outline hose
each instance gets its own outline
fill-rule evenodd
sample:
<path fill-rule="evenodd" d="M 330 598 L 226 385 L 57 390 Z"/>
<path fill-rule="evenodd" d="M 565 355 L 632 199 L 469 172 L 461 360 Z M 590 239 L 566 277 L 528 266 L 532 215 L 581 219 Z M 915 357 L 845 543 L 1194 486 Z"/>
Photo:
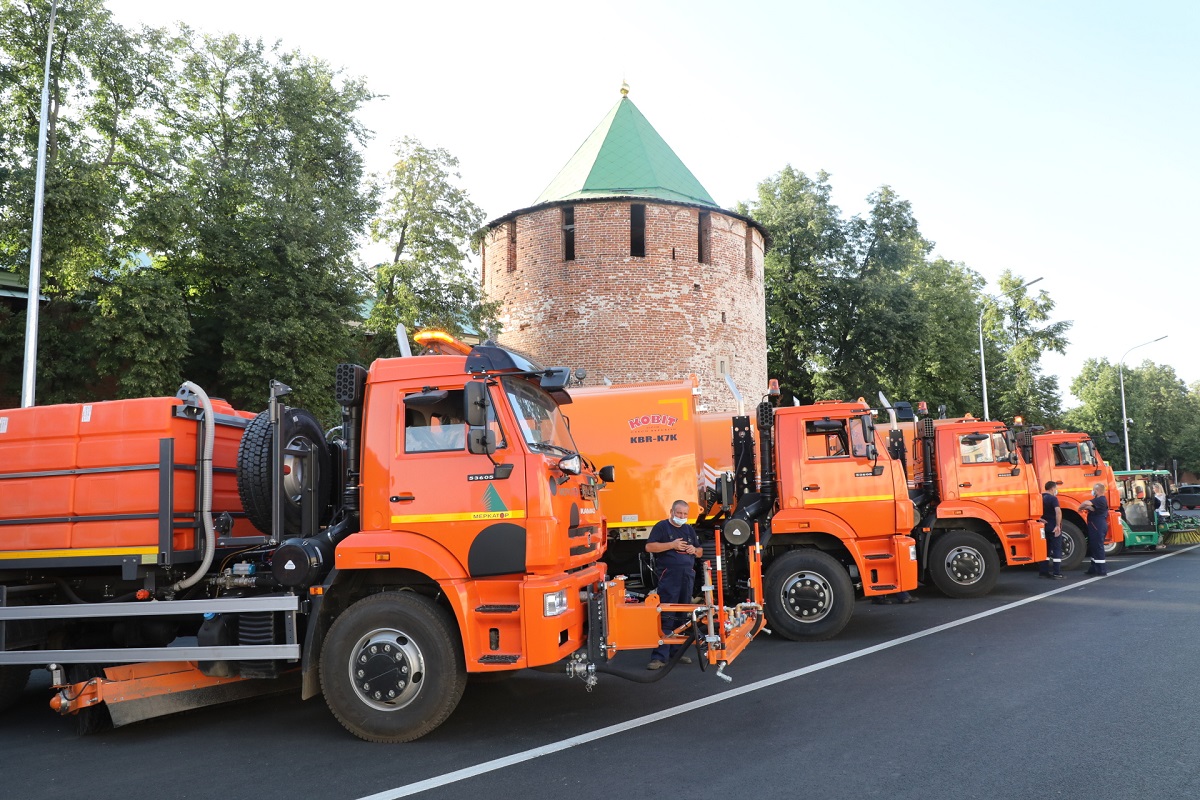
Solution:
<path fill-rule="evenodd" d="M 644 672 L 635 672 L 627 670 L 621 670 L 601 664 L 595 666 L 595 672 L 616 676 L 634 682 L 647 684 L 656 682 L 661 679 L 672 670 L 679 660 L 697 640 L 694 625 L 689 631 L 689 641 L 681 645 L 677 653 L 665 664 L 663 668 L 649 675 Z M 698 647 L 697 656 L 702 658 Z"/>
<path fill-rule="evenodd" d="M 201 455 L 200 483 L 201 517 L 204 533 L 204 550 L 201 563 L 195 572 L 171 586 L 170 591 L 175 592 L 190 588 L 198 582 L 208 571 L 214 558 L 216 548 L 215 533 L 212 515 L 212 458 L 215 445 L 215 420 L 212 405 L 208 396 L 201 387 L 189 381 L 181 384 L 181 389 L 194 393 L 199 400 L 204 412 L 202 426 L 204 433 Z"/>

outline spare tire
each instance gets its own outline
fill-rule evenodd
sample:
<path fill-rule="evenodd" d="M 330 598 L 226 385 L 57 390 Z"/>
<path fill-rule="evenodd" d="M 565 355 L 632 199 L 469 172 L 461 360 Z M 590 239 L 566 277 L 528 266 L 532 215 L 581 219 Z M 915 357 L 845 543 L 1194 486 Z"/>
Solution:
<path fill-rule="evenodd" d="M 243 509 L 256 528 L 266 534 L 271 534 L 272 504 L 272 441 L 269 411 L 263 411 L 252 420 L 244 431 L 238 451 L 238 490 Z M 315 457 L 318 524 L 327 521 L 332 481 L 330 455 L 321 425 L 311 413 L 302 409 L 285 407 L 281 413 L 282 437 L 285 450 L 307 443 Z M 284 534 L 301 535 L 301 502 L 305 476 L 305 463 L 301 458 L 284 454 Z"/>

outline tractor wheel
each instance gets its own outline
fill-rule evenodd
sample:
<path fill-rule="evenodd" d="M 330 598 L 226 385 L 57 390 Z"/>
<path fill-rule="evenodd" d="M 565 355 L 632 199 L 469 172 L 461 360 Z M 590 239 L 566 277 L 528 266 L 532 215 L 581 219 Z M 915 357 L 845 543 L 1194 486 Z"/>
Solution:
<path fill-rule="evenodd" d="M 790 551 L 773 560 L 766 572 L 764 589 L 767 623 L 771 629 L 794 641 L 822 641 L 837 635 L 850 620 L 854 609 L 855 593 L 846 568 L 833 557 L 819 550 L 806 548 Z"/>
<path fill-rule="evenodd" d="M 255 417 L 245 429 L 238 451 L 238 490 L 243 508 L 251 522 L 263 533 L 271 534 L 272 504 L 272 441 L 269 411 L 264 411 Z M 302 409 L 284 408 L 281 418 L 284 450 L 306 444 L 314 451 L 318 477 L 316 489 L 318 514 L 324 518 L 329 501 L 332 481 L 330 455 L 321 426 L 312 414 Z M 284 530 L 287 535 L 301 534 L 301 508 L 305 463 L 298 457 L 285 454 L 283 479 L 284 501 Z"/>
<path fill-rule="evenodd" d="M 990 592 L 997 582 L 1000 563 L 995 547 L 982 536 L 968 530 L 953 530 L 942 534 L 932 546 L 929 561 L 929 569 L 933 582 L 946 595 L 955 598 L 979 597 Z"/>
<path fill-rule="evenodd" d="M 321 685 L 329 708 L 346 729 L 364 740 L 376 742 L 405 742 L 415 740 L 435 729 L 450 716 L 462 696 L 466 683 L 465 663 L 456 626 L 448 614 L 427 597 L 415 593 L 391 591 L 373 595 L 353 604 L 334 621 L 323 646 L 320 662 Z"/>

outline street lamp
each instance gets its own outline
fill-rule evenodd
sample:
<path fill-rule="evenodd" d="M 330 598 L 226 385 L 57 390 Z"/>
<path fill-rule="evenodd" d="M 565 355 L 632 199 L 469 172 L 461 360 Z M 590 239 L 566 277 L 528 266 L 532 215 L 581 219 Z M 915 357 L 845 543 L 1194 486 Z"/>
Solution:
<path fill-rule="evenodd" d="M 979 316 L 979 341 L 983 406 L 983 420 L 990 420 L 988 400 L 983 331 L 982 324 L 987 305 L 991 298 L 985 298 Z M 1003 298 L 1041 281 L 1043 277 L 1038 277 L 1001 295 Z"/>
<path fill-rule="evenodd" d="M 41 272 L 41 250 L 46 162 L 51 55 L 56 17 L 57 0 L 52 0 L 48 29 L 41 102 L 30 256 L 30 270 L 27 289 L 27 310 L 21 408 L 34 406 L 35 393 Z"/>
<path fill-rule="evenodd" d="M 1127 415 L 1126 404 L 1123 380 L 1123 363 L 1126 356 L 1134 350 L 1165 339 L 1167 334 L 1156 339 L 1135 346 L 1129 349 L 1121 358 L 1119 362 L 1119 373 L 1124 441 L 1126 464 L 1126 471 L 1131 470 L 1130 454 L 1128 436 L 1128 424 L 1129 420 Z"/>

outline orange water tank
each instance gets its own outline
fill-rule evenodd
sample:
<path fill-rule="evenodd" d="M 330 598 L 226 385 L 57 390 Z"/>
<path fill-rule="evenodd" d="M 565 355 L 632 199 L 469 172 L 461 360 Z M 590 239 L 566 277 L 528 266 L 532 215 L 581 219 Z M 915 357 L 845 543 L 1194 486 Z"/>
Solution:
<path fill-rule="evenodd" d="M 201 428 L 196 418 L 200 410 L 173 396 L 114 401 L 0 410 L 0 566 L 16 566 L 24 559 L 140 556 L 140 563 L 179 563 L 199 558 L 197 482 Z M 226 510 L 236 516 L 232 536 L 254 536 L 256 532 L 241 513 L 236 482 L 237 452 L 244 426 L 252 414 L 237 411 L 224 401 L 214 400 L 215 442 L 213 458 L 214 516 Z"/>

